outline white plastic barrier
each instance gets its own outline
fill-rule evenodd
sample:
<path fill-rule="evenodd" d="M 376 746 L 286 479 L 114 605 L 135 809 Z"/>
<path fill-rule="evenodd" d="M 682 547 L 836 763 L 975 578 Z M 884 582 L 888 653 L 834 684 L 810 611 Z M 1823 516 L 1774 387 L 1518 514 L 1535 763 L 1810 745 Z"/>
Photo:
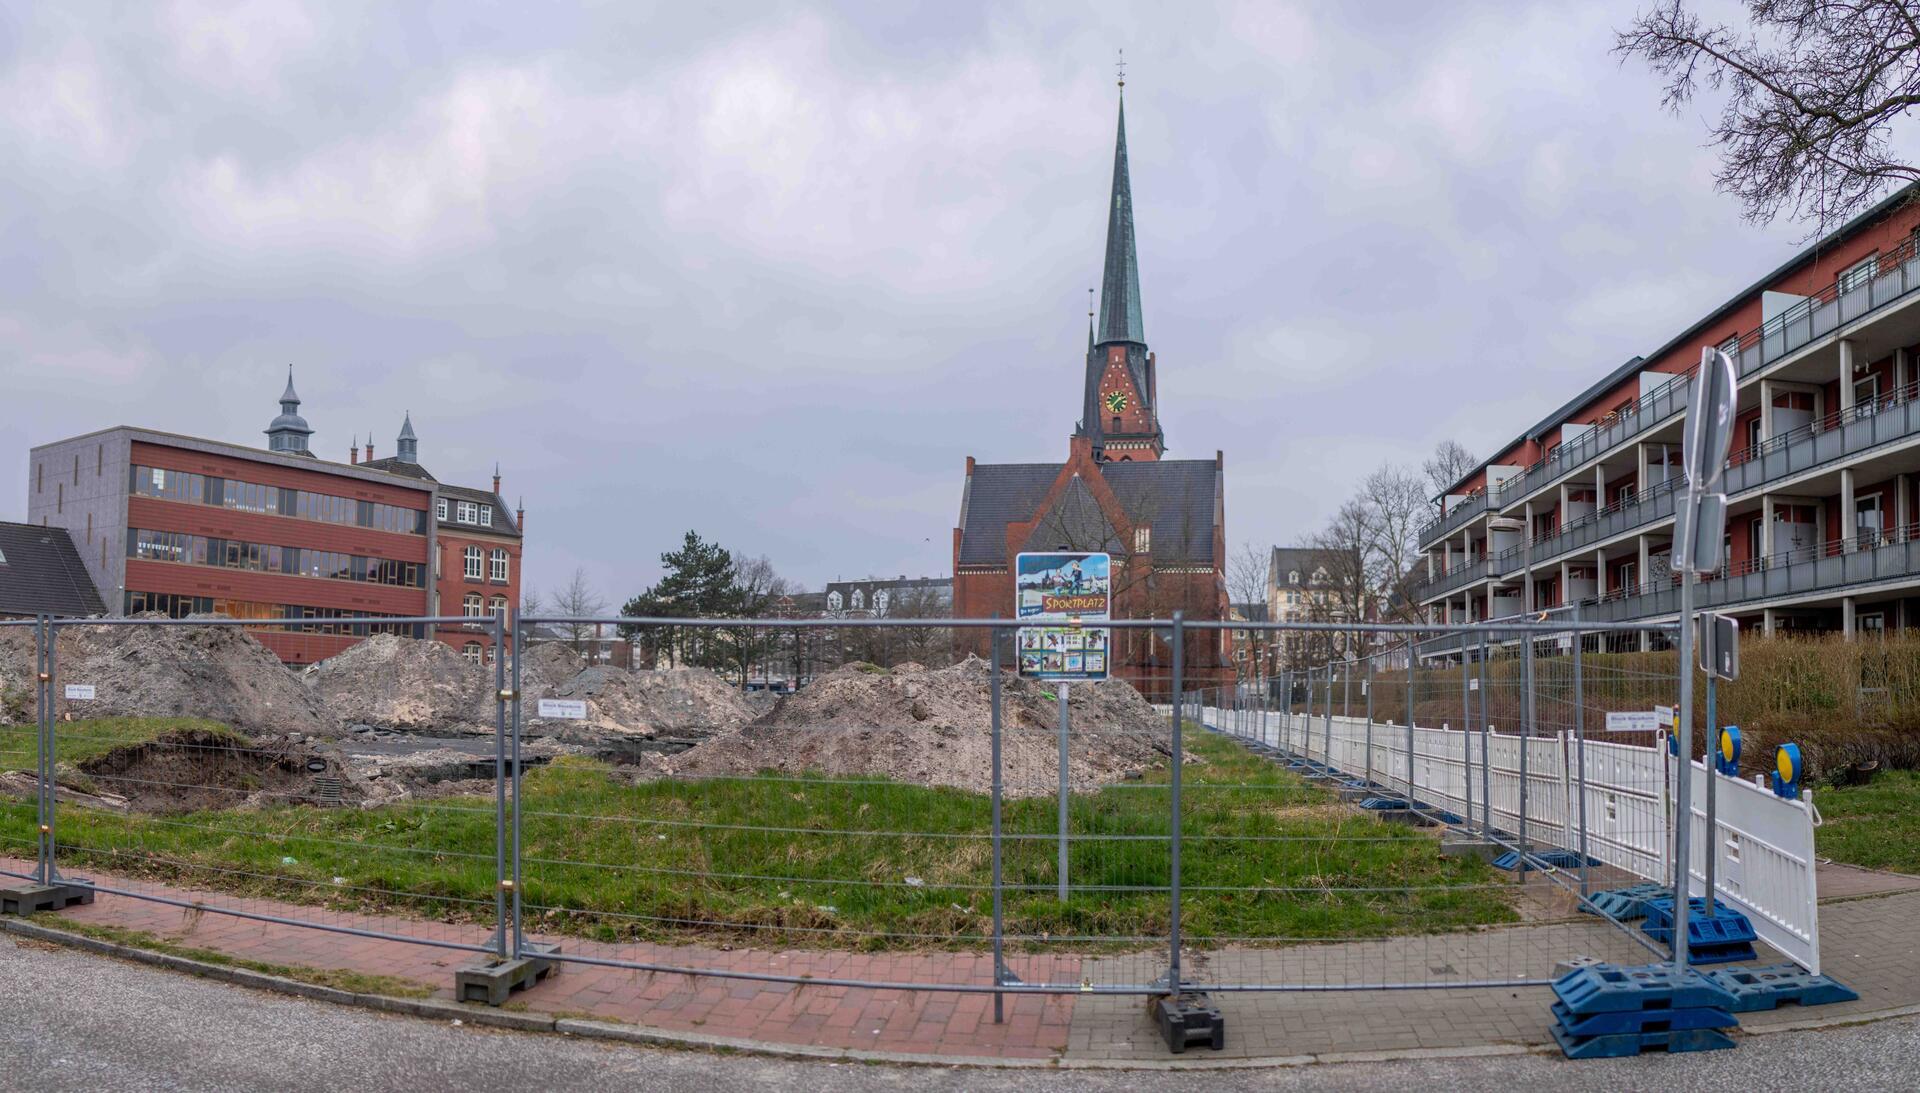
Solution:
<path fill-rule="evenodd" d="M 1649 881 L 1672 881 L 1672 780 L 1677 762 L 1667 755 L 1664 737 L 1651 747 L 1591 742 L 1582 749 L 1569 733 L 1535 737 L 1420 727 L 1414 730 L 1410 767 L 1407 726 L 1316 713 L 1310 720 L 1304 715 L 1202 707 L 1196 712 L 1206 723 L 1319 762 L 1426 805 L 1461 815 L 1474 827 L 1489 815 L 1495 831 L 1519 834 L 1523 756 L 1527 843 L 1579 851 L 1583 803 L 1589 856 Z M 1716 853 L 1716 897 L 1749 916 L 1760 938 L 1814 974 L 1819 972 L 1817 884 L 1811 794 L 1789 801 L 1756 784 L 1719 775 L 1715 838 L 1708 838 L 1705 819 L 1706 767 L 1695 761 L 1690 890 L 1696 895 L 1704 893 L 1706 852 Z"/>

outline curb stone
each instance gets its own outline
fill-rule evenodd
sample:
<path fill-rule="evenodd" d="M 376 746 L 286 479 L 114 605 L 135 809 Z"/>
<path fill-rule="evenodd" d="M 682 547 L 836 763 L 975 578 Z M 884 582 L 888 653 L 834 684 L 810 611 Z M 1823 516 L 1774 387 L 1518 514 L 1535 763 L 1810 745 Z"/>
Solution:
<path fill-rule="evenodd" d="M 495 1010 L 481 1005 L 356 993 L 244 969 L 212 964 L 55 929 L 10 916 L 0 918 L 0 932 L 225 983 L 381 1012 L 516 1031 L 546 1033 L 655 1047 L 733 1052 L 767 1058 L 886 1064 L 919 1067 L 956 1067 L 1038 1070 L 1132 1070 L 1139 1071 L 1252 1070 L 1292 1068 L 1303 1066 L 1551 1054 L 1559 1050 L 1552 1045 L 1494 1044 L 1451 1048 L 1342 1052 L 1256 1058 L 1204 1059 L 1017 1059 L 901 1053 L 761 1041 L 688 1032 L 658 1030 L 635 1025 Z M 1858 1025 L 1920 1014 L 1920 1004 L 1891 1009 L 1743 1030 L 1745 1036 Z"/>

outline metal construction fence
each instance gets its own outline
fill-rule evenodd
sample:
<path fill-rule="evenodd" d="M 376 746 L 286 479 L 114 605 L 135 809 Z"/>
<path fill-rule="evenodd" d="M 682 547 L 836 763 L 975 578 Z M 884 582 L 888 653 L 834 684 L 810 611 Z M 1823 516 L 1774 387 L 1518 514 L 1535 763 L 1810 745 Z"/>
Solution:
<path fill-rule="evenodd" d="M 1597 687 L 1621 702 L 1672 694 L 1672 682 L 1581 669 L 1576 650 L 1627 623 L 1454 628 L 1488 655 L 1450 669 L 1409 665 L 1391 680 L 1360 659 L 1195 689 L 1187 661 L 1224 662 L 1232 631 L 1328 633 L 1318 625 L 1188 622 L 1178 617 L 1101 624 L 1160 644 L 1165 674 L 1113 682 L 1046 682 L 1017 674 L 1013 621 L 442 618 L 30 620 L 0 624 L 0 681 L 31 678 L 32 698 L 0 690 L 0 872 L 22 881 L 215 915 L 468 952 L 484 963 L 523 960 L 785 983 L 925 991 L 1150 995 L 1178 990 L 1293 991 L 1514 985 L 1547 982 L 1556 962 L 1580 956 L 1641 962 L 1664 951 L 1586 901 L 1598 887 L 1671 872 L 1668 772 L 1657 748 L 1584 738 Z M 1718 891 L 1777 931 L 1764 937 L 1798 961 L 1817 966 L 1810 845 L 1779 829 L 1796 802 L 1771 803 L 1730 784 L 1717 819 Z M 755 643 L 779 635 L 870 631 L 925 660 L 851 661 L 755 697 Z M 566 635 L 607 627 L 678 634 L 673 650 L 728 671 L 615 671 L 574 657 Z M 1371 646 L 1418 637 L 1419 627 L 1342 627 Z M 434 634 L 486 637 L 492 662 L 476 665 Z M 986 634 L 987 658 L 950 655 L 964 633 Z M 1425 725 L 1440 702 L 1459 703 L 1460 727 Z M 1571 634 L 1575 657 L 1533 657 Z M 1580 854 L 1573 867 L 1541 856 L 1550 847 Z M 1150 706 L 1141 692 L 1184 696 L 1177 705 Z M 1402 798 L 1401 807 L 1365 808 L 1366 797 Z M 1514 870 L 1489 861 L 1508 850 L 1523 856 Z M 331 656 L 341 637 L 377 638 Z M 1489 711 L 1520 711 L 1503 732 Z"/>

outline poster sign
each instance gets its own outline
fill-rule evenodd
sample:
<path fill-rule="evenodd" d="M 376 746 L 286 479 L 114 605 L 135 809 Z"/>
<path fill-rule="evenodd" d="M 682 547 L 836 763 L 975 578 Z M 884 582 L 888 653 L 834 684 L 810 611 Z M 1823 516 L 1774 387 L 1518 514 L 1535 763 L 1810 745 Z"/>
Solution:
<path fill-rule="evenodd" d="M 64 697 L 68 700 L 96 700 L 96 686 L 89 684 L 66 684 L 64 688 Z"/>
<path fill-rule="evenodd" d="M 1111 614 L 1111 556 L 1105 553 L 1079 552 L 1029 552 L 1016 555 L 1015 617 L 1024 624 L 1017 633 L 1018 674 L 1034 679 L 1064 681 L 1101 680 L 1109 676 L 1111 631 L 1091 624 L 1107 621 Z"/>
<path fill-rule="evenodd" d="M 1657 732 L 1668 724 L 1657 711 L 1611 711 L 1606 714 L 1606 731 L 1612 733 L 1645 732 Z"/>
<path fill-rule="evenodd" d="M 584 720 L 587 716 L 587 704 L 583 700 L 539 699 L 536 715 L 541 718 L 554 719 Z"/>

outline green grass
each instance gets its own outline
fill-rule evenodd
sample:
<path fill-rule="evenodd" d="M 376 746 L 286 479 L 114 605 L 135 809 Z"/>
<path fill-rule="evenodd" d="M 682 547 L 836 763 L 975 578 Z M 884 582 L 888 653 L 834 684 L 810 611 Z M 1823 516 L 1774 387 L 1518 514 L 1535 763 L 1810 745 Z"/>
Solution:
<path fill-rule="evenodd" d="M 991 798 L 983 794 L 889 782 L 783 777 L 628 782 L 603 764 L 571 758 L 529 772 L 525 780 L 523 891 L 535 928 L 606 939 L 738 940 L 801 946 L 969 949 L 990 931 Z M 1183 926 L 1190 939 L 1304 939 L 1434 932 L 1515 919 L 1499 875 L 1477 860 L 1441 858 L 1433 836 L 1365 816 L 1223 738 L 1194 730 L 1183 775 Z M 487 920 L 494 889 L 493 801 L 489 795 L 360 810 L 293 807 L 157 816 L 64 809 L 59 820 L 64 859 L 111 870 L 347 909 L 394 910 L 453 920 Z M 1056 900 L 1056 803 L 1053 798 L 1010 800 L 1003 809 L 1007 932 L 1093 950 L 1166 933 L 1169 916 L 1169 770 L 1163 768 L 1070 801 L 1071 854 L 1072 898 Z M 0 803 L 0 843 L 31 841 L 31 808 Z"/>
<path fill-rule="evenodd" d="M 286 965 L 240 958 L 219 951 L 183 945 L 152 933 L 106 925 L 80 922 L 53 914 L 39 916 L 50 928 L 116 944 L 219 966 L 236 968 L 355 993 L 404 998 L 427 998 L 433 995 L 433 987 L 397 977 L 346 970 L 317 968 L 303 965 Z"/>
<path fill-rule="evenodd" d="M 1854 865 L 1920 874 L 1920 771 L 1894 770 L 1882 772 L 1865 786 L 1816 790 L 1814 799 L 1825 824 L 1816 829 L 1817 849 L 1822 855 Z"/>
<path fill-rule="evenodd" d="M 246 738 L 220 723 L 198 718 L 141 718 L 115 717 L 72 722 L 61 722 L 56 725 L 54 754 L 57 763 L 76 765 L 98 757 L 118 748 L 137 745 L 184 732 L 197 732 L 228 740 L 237 746 L 250 746 Z M 34 770 L 38 763 L 38 739 L 33 725 L 0 728 L 0 770 Z"/>

